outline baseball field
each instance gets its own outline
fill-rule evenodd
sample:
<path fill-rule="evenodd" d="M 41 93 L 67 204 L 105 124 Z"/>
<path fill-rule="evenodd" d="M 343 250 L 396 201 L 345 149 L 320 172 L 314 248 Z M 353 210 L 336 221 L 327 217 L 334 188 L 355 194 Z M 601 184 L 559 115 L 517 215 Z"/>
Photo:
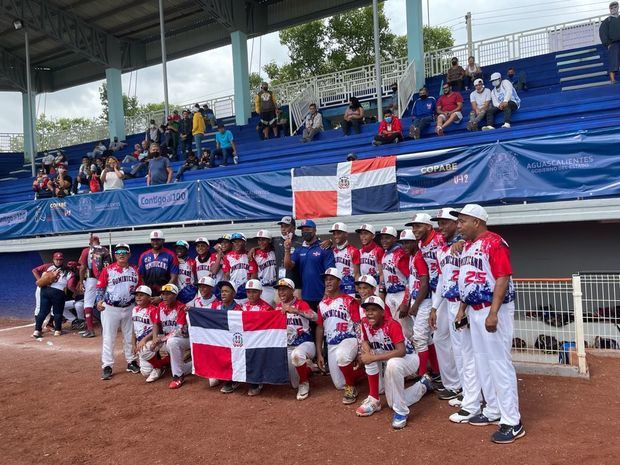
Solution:
<path fill-rule="evenodd" d="M 209 388 L 206 380 L 191 376 L 180 390 L 169 390 L 164 379 L 147 385 L 141 376 L 125 372 L 122 355 L 118 352 L 114 378 L 109 381 L 100 381 L 100 338 L 85 339 L 70 333 L 56 339 L 47 334 L 41 342 L 30 338 L 32 327 L 17 327 L 31 322 L 15 320 L 0 320 L 0 358 L 2 365 L 0 388 L 0 461 L 3 465 L 46 464 L 172 464 L 211 463 L 312 464 L 316 463 L 383 464 L 473 464 L 616 464 L 620 455 L 616 421 L 620 406 L 619 388 L 620 366 L 617 358 L 589 354 L 590 380 L 518 375 L 521 412 L 527 436 L 511 445 L 495 445 L 488 440 L 494 428 L 452 424 L 447 419 L 454 409 L 430 394 L 413 406 L 409 424 L 403 431 L 390 429 L 390 414 L 387 408 L 368 418 L 356 418 L 355 405 L 343 406 L 328 377 L 318 375 L 311 378 L 311 396 L 303 402 L 295 401 L 295 391 L 285 386 L 267 386 L 258 397 L 249 398 L 242 388 L 230 395 L 221 394 L 218 388 Z M 367 387 L 360 383 L 360 400 L 367 396 Z"/>

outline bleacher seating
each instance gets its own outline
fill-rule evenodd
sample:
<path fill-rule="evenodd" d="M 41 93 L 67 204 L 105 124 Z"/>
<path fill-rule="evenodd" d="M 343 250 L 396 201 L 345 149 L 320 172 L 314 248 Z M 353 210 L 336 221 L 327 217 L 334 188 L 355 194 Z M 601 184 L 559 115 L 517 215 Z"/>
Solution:
<path fill-rule="evenodd" d="M 513 115 L 513 128 L 473 133 L 468 133 L 465 128 L 470 109 L 469 91 L 464 91 L 463 123 L 446 128 L 444 137 L 434 137 L 434 127 L 429 128 L 424 139 L 386 146 L 374 147 L 370 142 L 377 129 L 378 124 L 367 124 L 362 127 L 362 133 L 344 137 L 339 129 L 324 131 L 318 139 L 307 144 L 301 144 L 298 137 L 284 137 L 262 141 L 258 139 L 255 120 L 244 126 L 237 126 L 227 121 L 236 141 L 240 161 L 240 165 L 185 172 L 184 180 L 212 178 L 285 169 L 310 164 L 331 163 L 345 160 L 348 153 L 353 152 L 361 159 L 389 154 L 413 153 L 452 147 L 482 144 L 496 141 L 520 139 L 581 130 L 618 126 L 620 114 L 620 86 L 603 85 L 608 83 L 606 72 L 606 56 L 601 45 L 566 52 L 543 55 L 485 67 L 484 71 L 486 79 L 492 72 L 499 71 L 504 75 L 510 66 L 527 73 L 528 90 L 519 93 L 522 100 L 521 109 Z M 30 170 L 14 175 L 15 179 L 0 183 L 0 202 L 20 201 L 32 199 Z M 75 176 L 82 156 L 93 148 L 94 142 L 63 149 L 69 159 L 70 175 Z M 443 77 L 435 76 L 426 81 L 431 95 L 438 96 Z M 120 160 L 144 137 L 144 133 L 127 137 L 128 147 L 119 154 Z M 125 180 L 126 187 L 145 186 L 145 178 Z M 204 141 L 204 147 L 213 147 L 213 132 Z M 410 116 L 405 115 L 403 125 L 406 134 L 411 122 Z M 175 173 L 184 162 L 172 162 Z M 497 118 L 501 124 L 501 115 Z"/>

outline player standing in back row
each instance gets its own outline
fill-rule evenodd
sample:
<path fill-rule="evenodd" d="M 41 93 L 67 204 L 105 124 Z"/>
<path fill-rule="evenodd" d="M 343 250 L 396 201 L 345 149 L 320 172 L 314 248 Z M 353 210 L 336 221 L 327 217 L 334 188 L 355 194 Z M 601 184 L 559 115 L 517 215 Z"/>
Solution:
<path fill-rule="evenodd" d="M 145 285 L 151 288 L 154 297 L 151 303 L 158 304 L 161 300 L 158 296 L 163 285 L 169 283 L 176 285 L 178 273 L 178 260 L 175 253 L 164 247 L 164 234 L 159 230 L 153 230 L 150 235 L 151 249 L 141 254 L 138 260 L 138 268 L 141 278 Z"/>
<path fill-rule="evenodd" d="M 344 293 L 354 297 L 355 295 L 355 281 L 360 277 L 360 253 L 358 249 L 349 244 L 348 239 L 348 228 L 346 224 L 340 222 L 334 224 L 329 232 L 333 234 L 333 251 L 336 267 L 340 272 L 342 276 L 341 289 Z"/>
<path fill-rule="evenodd" d="M 377 283 L 381 283 L 383 278 L 382 274 L 383 274 L 381 262 L 385 251 L 375 241 L 375 229 L 373 225 L 367 224 L 362 224 L 356 231 L 359 237 L 362 247 L 359 249 L 360 253 L 360 276 L 365 275 L 369 275 L 373 277 Z M 377 296 L 379 293 L 379 286 L 377 286 L 376 290 Z"/>
<path fill-rule="evenodd" d="M 86 331 L 82 333 L 82 337 L 90 338 L 95 336 L 93 321 L 93 309 L 95 305 L 96 291 L 97 282 L 102 271 L 106 267 L 113 261 L 108 250 L 100 245 L 100 241 L 98 236 L 92 235 L 89 242 L 89 247 L 83 249 L 78 261 L 80 265 L 79 274 L 80 280 L 80 284 L 83 288 L 84 294 L 84 314 L 86 326 Z"/>
<path fill-rule="evenodd" d="M 384 226 L 380 232 L 380 239 L 384 252 L 382 260 L 383 280 L 385 287 L 385 305 L 391 310 L 393 318 L 401 323 L 408 333 L 406 337 L 411 338 L 411 318 L 409 315 L 409 295 L 408 288 L 409 266 L 409 257 L 401 245 L 397 243 L 397 234 L 396 229 L 390 226 Z"/>

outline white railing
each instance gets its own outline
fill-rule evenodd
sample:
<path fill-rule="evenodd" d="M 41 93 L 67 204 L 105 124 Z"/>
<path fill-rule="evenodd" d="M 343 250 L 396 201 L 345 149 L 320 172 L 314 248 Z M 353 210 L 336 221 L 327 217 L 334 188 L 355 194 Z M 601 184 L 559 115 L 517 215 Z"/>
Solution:
<path fill-rule="evenodd" d="M 309 111 L 309 105 L 313 103 L 318 104 L 318 99 L 317 90 L 312 82 L 307 88 L 299 93 L 289 104 L 289 112 L 290 116 L 289 120 L 290 124 L 290 134 L 294 135 L 294 128 L 300 128 L 302 125 L 306 115 Z"/>
<path fill-rule="evenodd" d="M 0 133 L 0 152 L 24 152 L 24 146 L 23 133 Z"/>
<path fill-rule="evenodd" d="M 595 273 L 584 272 L 574 276 L 582 290 L 582 302 L 584 322 L 584 334 L 585 342 L 589 348 L 600 349 L 611 349 L 620 350 L 620 273 L 605 272 Z"/>
<path fill-rule="evenodd" d="M 416 66 L 415 62 L 411 62 L 398 81 L 398 115 L 401 119 L 408 106 L 410 101 L 417 90 L 416 73 Z"/>

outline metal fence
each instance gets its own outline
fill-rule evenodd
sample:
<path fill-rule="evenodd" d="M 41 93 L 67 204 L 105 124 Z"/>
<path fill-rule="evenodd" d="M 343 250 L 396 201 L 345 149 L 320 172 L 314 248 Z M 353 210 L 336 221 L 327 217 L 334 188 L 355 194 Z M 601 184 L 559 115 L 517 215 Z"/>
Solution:
<path fill-rule="evenodd" d="M 23 152 L 24 148 L 24 140 L 23 133 L 0 133 L 0 152 Z"/>
<path fill-rule="evenodd" d="M 598 272 L 584 272 L 574 276 L 582 291 L 581 301 L 583 310 L 585 343 L 587 347 L 597 349 L 620 350 L 620 273 Z"/>
<path fill-rule="evenodd" d="M 305 90 L 301 92 L 290 102 L 289 107 L 290 119 L 289 117 L 290 130 L 290 134 L 293 135 L 296 129 L 301 127 L 305 118 L 308 113 L 310 104 L 316 103 L 318 98 L 315 86 L 311 83 Z"/>
<path fill-rule="evenodd" d="M 410 101 L 417 90 L 416 73 L 416 65 L 414 60 L 407 68 L 398 81 L 398 115 L 401 119 L 408 106 Z"/>

